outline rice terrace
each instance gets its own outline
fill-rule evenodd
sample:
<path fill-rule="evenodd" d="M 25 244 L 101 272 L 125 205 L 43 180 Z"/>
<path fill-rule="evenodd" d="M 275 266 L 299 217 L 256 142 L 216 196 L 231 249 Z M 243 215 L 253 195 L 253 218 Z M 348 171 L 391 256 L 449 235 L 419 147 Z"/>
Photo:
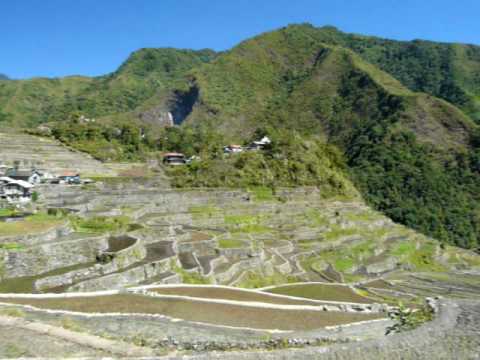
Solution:
<path fill-rule="evenodd" d="M 294 359 L 479 359 L 480 347 L 480 47 L 474 45 L 392 40 L 346 33 L 330 26 L 294 24 L 253 37 L 228 50 L 178 50 L 174 48 L 143 48 L 132 53 L 118 69 L 108 75 L 15 79 L 0 75 L 0 358 Z"/>

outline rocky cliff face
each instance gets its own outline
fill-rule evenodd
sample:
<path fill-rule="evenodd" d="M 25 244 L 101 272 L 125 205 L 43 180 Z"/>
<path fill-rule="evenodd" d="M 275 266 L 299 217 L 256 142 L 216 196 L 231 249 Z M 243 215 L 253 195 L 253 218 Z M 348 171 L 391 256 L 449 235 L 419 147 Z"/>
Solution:
<path fill-rule="evenodd" d="M 146 111 L 139 113 L 139 119 L 148 124 L 160 126 L 165 127 L 169 127 L 174 125 L 174 119 L 172 113 L 163 106 L 156 106 Z"/>

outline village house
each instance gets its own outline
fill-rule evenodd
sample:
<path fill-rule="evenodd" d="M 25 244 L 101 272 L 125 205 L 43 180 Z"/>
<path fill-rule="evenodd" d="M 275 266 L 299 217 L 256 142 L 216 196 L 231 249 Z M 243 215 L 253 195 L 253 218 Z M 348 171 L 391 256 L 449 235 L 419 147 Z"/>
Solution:
<path fill-rule="evenodd" d="M 19 180 L 28 182 L 31 184 L 37 184 L 41 183 L 41 173 L 34 169 L 28 170 L 21 170 L 17 168 L 10 168 L 6 170 L 5 175 L 6 176 L 14 180 Z"/>
<path fill-rule="evenodd" d="M 250 150 L 264 150 L 265 148 L 266 147 L 271 144 L 271 140 L 268 137 L 264 136 L 261 140 L 252 142 L 248 147 L 247 149 Z"/>
<path fill-rule="evenodd" d="M 244 151 L 243 147 L 240 145 L 230 144 L 232 145 L 225 146 L 223 150 L 224 150 L 224 153 L 229 154 L 236 153 L 240 153 Z"/>
<path fill-rule="evenodd" d="M 4 176 L 6 172 L 9 167 L 6 165 L 0 165 L 0 176 Z"/>
<path fill-rule="evenodd" d="M 163 162 L 164 164 L 173 165 L 183 165 L 187 163 L 187 161 L 185 155 L 181 153 L 177 153 L 171 152 L 173 153 L 165 153 L 163 156 Z"/>
<path fill-rule="evenodd" d="M 81 184 L 80 174 L 78 172 L 72 171 L 68 171 L 64 172 L 58 176 L 58 179 L 60 183 L 73 184 Z"/>
<path fill-rule="evenodd" d="M 57 177 L 53 174 L 47 171 L 43 170 L 39 170 L 39 173 L 41 177 L 41 182 L 49 182 Z"/>
<path fill-rule="evenodd" d="M 0 198 L 5 200 L 10 203 L 25 203 L 31 201 L 32 195 L 31 189 L 35 186 L 27 181 L 21 180 L 16 180 L 9 177 L 0 177 Z"/>

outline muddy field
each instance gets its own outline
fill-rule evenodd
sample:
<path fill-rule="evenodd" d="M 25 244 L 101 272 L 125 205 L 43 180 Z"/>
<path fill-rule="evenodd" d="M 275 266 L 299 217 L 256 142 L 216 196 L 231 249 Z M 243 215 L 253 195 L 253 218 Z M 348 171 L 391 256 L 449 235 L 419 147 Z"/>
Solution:
<path fill-rule="evenodd" d="M 64 310 L 91 313 L 123 313 L 158 314 L 180 319 L 211 324 L 262 329 L 295 330 L 311 330 L 323 327 L 382 318 L 381 314 L 359 314 L 305 310 L 284 310 L 201 302 L 191 300 L 163 299 L 137 295 L 112 295 L 94 297 L 31 299 L 11 298 L 4 298 L 1 302 L 29 305 L 43 309 Z"/>
<path fill-rule="evenodd" d="M 363 303 L 367 304 L 369 303 L 373 303 L 374 301 L 358 294 L 347 286 L 340 285 L 320 284 L 313 283 L 311 284 L 289 285 L 274 288 L 266 290 L 268 292 L 277 294 L 293 296 L 318 300 Z"/>
<path fill-rule="evenodd" d="M 149 290 L 159 294 L 166 295 L 175 295 L 195 297 L 211 299 L 221 299 L 237 301 L 260 302 L 273 304 L 294 305 L 318 305 L 318 303 L 306 300 L 299 300 L 277 297 L 267 294 L 263 294 L 239 289 L 211 287 L 193 287 L 184 286 L 180 287 L 168 287 L 154 288 Z"/>

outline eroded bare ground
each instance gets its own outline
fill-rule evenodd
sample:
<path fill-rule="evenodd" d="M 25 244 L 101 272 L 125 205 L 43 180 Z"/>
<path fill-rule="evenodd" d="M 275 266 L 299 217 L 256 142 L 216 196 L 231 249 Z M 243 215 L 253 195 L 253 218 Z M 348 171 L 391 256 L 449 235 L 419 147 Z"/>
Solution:
<path fill-rule="evenodd" d="M 0 358 L 34 357 L 167 356 L 189 356 L 202 358 L 369 359 L 391 359 L 444 358 L 475 359 L 479 352 L 480 296 L 479 256 L 472 252 L 438 245 L 436 241 L 393 223 L 356 199 L 325 200 L 316 189 L 285 189 L 272 193 L 238 190 L 202 190 L 174 191 L 154 179 L 140 183 L 98 184 L 92 187 L 59 187 L 41 190 L 43 206 L 75 209 L 79 218 L 123 216 L 133 225 L 117 234 L 78 232 L 67 217 L 47 233 L 1 237 L 0 244 L 18 244 L 10 250 L 0 250 L 4 279 L 0 284 L 0 293 L 36 293 L 38 298 L 1 294 Z M 393 324 L 386 313 L 400 302 L 417 309 L 426 296 L 441 296 L 439 311 L 431 322 L 404 333 L 385 336 L 387 328 Z M 119 292 L 91 297 L 49 298 L 41 293 L 66 293 L 95 292 L 112 289 Z M 249 292 L 219 287 L 202 287 L 195 284 L 210 284 L 259 289 Z M 191 287 L 171 287 L 180 283 L 191 283 Z M 42 326 L 52 326 L 48 332 Z"/>

